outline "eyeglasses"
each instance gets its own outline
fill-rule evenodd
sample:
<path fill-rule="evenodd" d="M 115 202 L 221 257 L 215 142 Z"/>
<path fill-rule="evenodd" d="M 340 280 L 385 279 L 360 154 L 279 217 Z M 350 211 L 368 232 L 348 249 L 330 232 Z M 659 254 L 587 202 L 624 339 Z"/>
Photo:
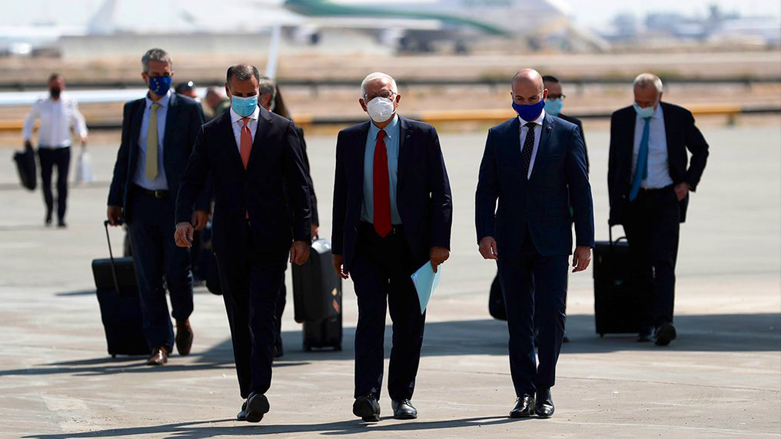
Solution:
<path fill-rule="evenodd" d="M 389 99 L 395 94 L 394 92 L 387 90 L 382 90 L 376 94 L 371 95 L 365 94 L 363 96 L 365 102 L 369 102 L 375 98 L 378 97 Z"/>
<path fill-rule="evenodd" d="M 547 97 L 547 99 L 557 99 L 562 100 L 562 101 L 566 99 L 566 95 L 564 94 L 557 95 L 555 94 L 551 94 L 549 93 Z"/>

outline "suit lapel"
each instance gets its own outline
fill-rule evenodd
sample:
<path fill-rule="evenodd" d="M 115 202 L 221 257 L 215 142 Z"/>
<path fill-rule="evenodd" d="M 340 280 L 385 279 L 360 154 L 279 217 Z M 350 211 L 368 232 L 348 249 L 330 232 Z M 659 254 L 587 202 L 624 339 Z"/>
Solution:
<path fill-rule="evenodd" d="M 169 140 L 175 127 L 179 112 L 179 99 L 176 94 L 172 92 L 169 99 L 163 141 L 163 164 L 167 163 L 166 156 L 170 154 L 168 146 L 173 145 Z"/>
<path fill-rule="evenodd" d="M 351 174 L 356 176 L 355 184 L 353 186 L 354 190 L 358 193 L 358 199 L 363 200 L 363 182 L 365 177 L 364 172 L 365 155 L 366 151 L 367 138 L 369 130 L 370 122 L 366 121 L 359 129 L 356 134 L 354 149 L 352 156 L 349 161 Z"/>
<path fill-rule="evenodd" d="M 399 133 L 399 154 L 397 166 L 398 166 L 397 190 L 400 188 L 405 180 L 406 169 L 410 166 L 407 166 L 407 161 L 410 160 L 411 149 L 411 143 L 409 140 L 412 134 L 412 130 L 411 130 L 407 119 L 399 116 L 399 122 L 400 126 Z"/>
<path fill-rule="evenodd" d="M 548 152 L 549 148 L 547 147 L 551 133 L 555 124 L 555 120 L 550 115 L 546 113 L 545 117 L 544 117 L 540 135 L 540 139 L 536 156 L 534 159 L 534 163 L 529 181 L 531 181 L 538 174 L 537 170 L 543 162 Z"/>
<path fill-rule="evenodd" d="M 514 117 L 505 135 L 508 136 L 506 140 L 499 145 L 508 145 L 511 149 L 509 153 L 513 160 L 517 169 L 517 175 L 521 175 L 523 167 L 522 163 L 521 146 L 521 127 L 519 117 Z"/>
<path fill-rule="evenodd" d="M 258 122 L 256 132 L 253 140 L 253 144 L 247 168 L 249 170 L 258 159 L 258 156 L 262 155 L 261 147 L 268 143 L 264 141 L 268 136 L 271 125 L 271 117 L 269 112 L 263 108 L 259 107 L 260 112 L 259 113 Z"/>
<path fill-rule="evenodd" d="M 674 125 L 676 122 L 672 117 L 666 104 L 660 102 L 661 107 L 664 120 L 664 128 L 665 132 L 666 144 L 668 155 L 668 163 L 670 162 L 670 158 L 673 157 L 672 149 L 673 145 L 673 140 L 671 136 L 675 129 Z"/>
<path fill-rule="evenodd" d="M 138 148 L 140 148 L 139 139 L 141 127 L 145 110 L 146 100 L 143 98 L 136 101 L 132 115 L 132 119 L 130 143 L 131 147 L 130 152 L 131 157 L 129 171 L 132 176 L 137 166 L 137 160 L 139 153 Z"/>
<path fill-rule="evenodd" d="M 229 156 L 229 160 L 233 162 L 235 166 L 239 169 L 242 174 L 245 172 L 239 150 L 239 146 L 236 142 L 235 134 L 233 130 L 232 121 L 230 114 L 230 110 L 223 113 L 220 123 L 220 129 L 225 140 L 223 147 L 228 149 L 228 151 L 223 151 Z"/>
<path fill-rule="evenodd" d="M 623 152 L 623 156 L 624 166 L 630 170 L 628 179 L 629 178 L 631 182 L 631 176 L 632 162 L 634 154 L 634 148 L 636 124 L 636 113 L 631 108 L 628 112 L 624 123 L 627 127 L 626 132 L 625 130 L 626 136 L 622 144 L 625 145 Z"/>

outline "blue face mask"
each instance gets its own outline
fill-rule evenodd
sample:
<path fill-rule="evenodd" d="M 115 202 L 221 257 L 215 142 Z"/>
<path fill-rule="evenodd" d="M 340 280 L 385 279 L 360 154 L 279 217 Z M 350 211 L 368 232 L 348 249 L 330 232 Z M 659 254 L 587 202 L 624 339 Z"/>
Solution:
<path fill-rule="evenodd" d="M 529 122 L 536 120 L 539 116 L 545 106 L 545 100 L 540 100 L 537 104 L 527 105 L 519 105 L 513 101 L 512 107 L 523 120 Z"/>
<path fill-rule="evenodd" d="M 633 104 L 634 109 L 638 115 L 642 118 L 649 118 L 653 116 L 655 112 L 655 108 L 653 106 L 644 108 L 640 107 L 635 103 L 636 104 Z"/>
<path fill-rule="evenodd" d="M 563 105 L 563 101 L 560 99 L 548 99 L 545 102 L 544 110 L 545 108 L 546 113 L 550 114 L 553 116 L 558 116 L 561 112 Z"/>
<path fill-rule="evenodd" d="M 258 97 L 256 94 L 255 96 L 245 97 L 231 96 L 231 107 L 239 116 L 244 117 L 248 117 L 254 112 L 258 105 Z"/>
<path fill-rule="evenodd" d="M 150 75 L 148 87 L 154 93 L 159 96 L 165 96 L 170 89 L 172 84 L 172 76 L 161 76 L 151 77 Z"/>

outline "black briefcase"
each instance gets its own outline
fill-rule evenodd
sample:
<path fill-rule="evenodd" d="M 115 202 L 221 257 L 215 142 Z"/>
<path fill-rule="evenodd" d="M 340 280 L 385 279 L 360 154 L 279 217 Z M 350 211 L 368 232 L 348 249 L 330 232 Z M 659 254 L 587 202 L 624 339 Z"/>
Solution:
<path fill-rule="evenodd" d="M 35 153 L 31 146 L 26 146 L 24 151 L 18 152 L 20 151 L 16 151 L 13 158 L 16 164 L 19 177 L 22 186 L 32 191 L 35 190 L 37 183 Z"/>
<path fill-rule="evenodd" d="M 499 279 L 497 274 L 492 283 L 489 296 L 489 313 L 493 318 L 498 320 L 507 321 L 507 313 L 501 286 Z"/>
<path fill-rule="evenodd" d="M 92 261 L 92 269 L 97 291 L 97 295 L 107 342 L 108 352 L 112 357 L 119 355 L 148 355 L 150 351 L 143 333 L 143 321 L 134 264 L 132 257 L 114 258 L 108 233 L 108 221 L 104 221 L 109 249 L 109 259 L 96 259 Z"/>
<path fill-rule="evenodd" d="M 618 334 L 625 333 L 637 334 L 641 332 L 647 308 L 651 303 L 648 293 L 644 293 L 632 276 L 629 252 L 629 245 L 624 237 L 613 241 L 611 229 L 609 241 L 599 241 L 595 242 L 593 275 L 594 281 L 594 297 L 596 332 L 601 336 L 612 333 Z"/>
<path fill-rule="evenodd" d="M 292 269 L 295 321 L 303 323 L 303 345 L 305 350 L 309 351 L 314 348 L 333 348 L 339 352 L 342 348 L 342 280 L 336 273 L 332 264 L 332 255 L 330 243 L 325 239 L 316 239 L 311 246 L 309 259 L 301 266 L 293 265 Z"/>

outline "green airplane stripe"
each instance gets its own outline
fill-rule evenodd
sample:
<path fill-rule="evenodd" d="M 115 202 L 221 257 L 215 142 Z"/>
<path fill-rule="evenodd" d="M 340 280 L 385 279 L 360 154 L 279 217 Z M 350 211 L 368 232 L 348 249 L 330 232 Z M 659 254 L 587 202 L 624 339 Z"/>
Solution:
<path fill-rule="evenodd" d="M 491 35 L 504 35 L 509 34 L 505 30 L 476 20 L 449 15 L 423 12 L 401 12 L 388 9 L 361 7 L 355 7 L 339 5 L 327 0 L 286 0 L 285 6 L 304 15 L 311 16 L 373 16 L 380 15 L 385 17 L 400 18 L 429 19 L 439 20 L 451 24 L 471 26 Z"/>

